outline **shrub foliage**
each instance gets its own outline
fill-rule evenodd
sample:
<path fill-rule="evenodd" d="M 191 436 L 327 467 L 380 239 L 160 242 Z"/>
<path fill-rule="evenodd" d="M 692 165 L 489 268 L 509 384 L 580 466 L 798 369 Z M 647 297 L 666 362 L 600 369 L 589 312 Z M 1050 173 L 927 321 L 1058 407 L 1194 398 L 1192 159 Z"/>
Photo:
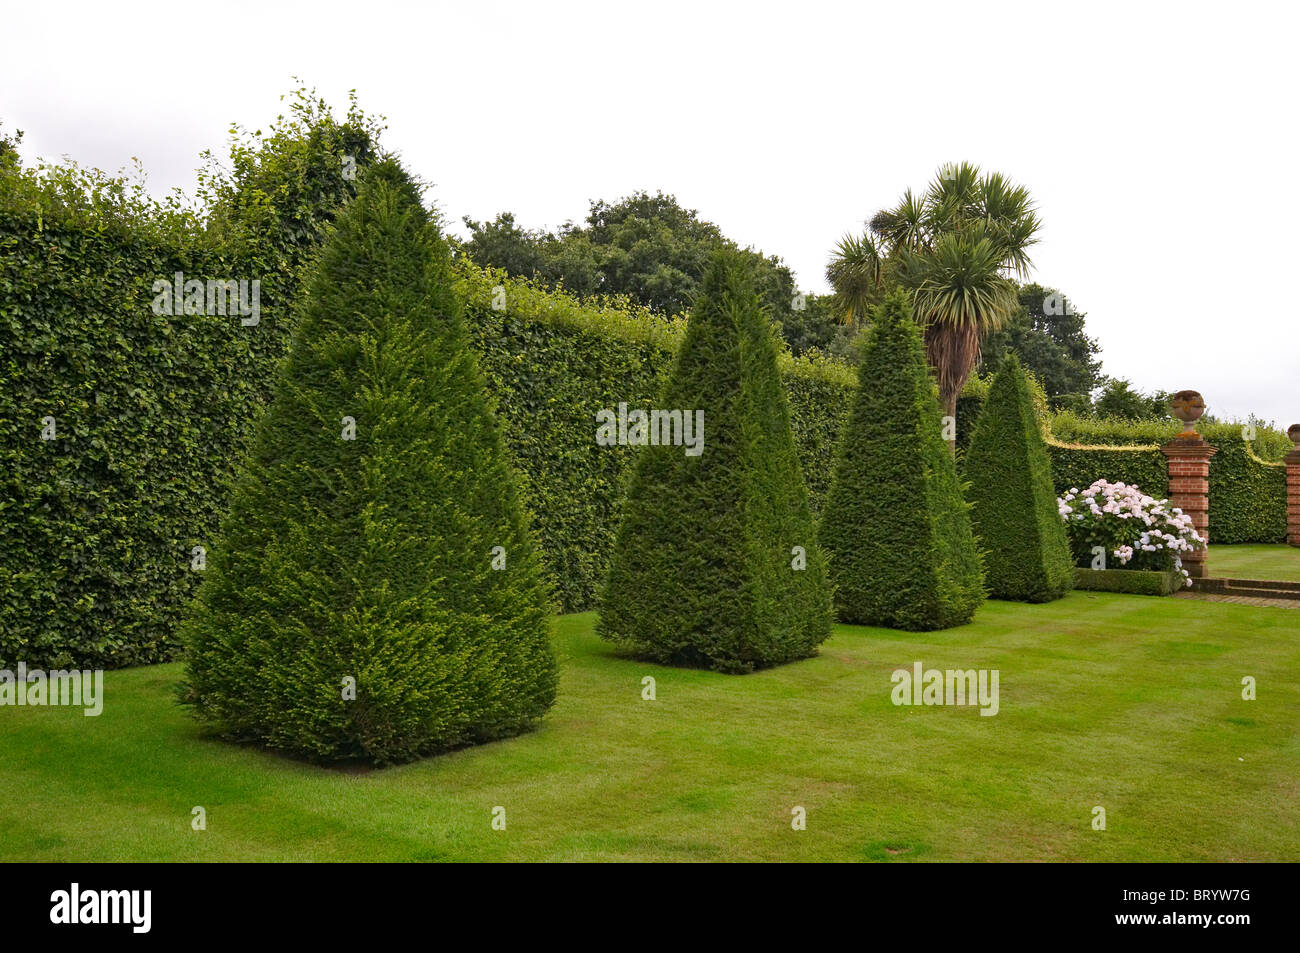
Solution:
<path fill-rule="evenodd" d="M 239 478 L 200 592 L 184 628 L 187 656 L 186 701 L 221 734 L 322 760 L 360 758 L 386 763 L 521 731 L 538 720 L 555 699 L 556 667 L 548 640 L 552 608 L 487 393 L 451 285 L 449 252 L 420 203 L 419 191 L 393 162 L 371 166 L 356 200 L 340 215 L 309 287 L 291 347 Z"/>
<path fill-rule="evenodd" d="M 991 597 L 1029 602 L 1046 602 L 1062 597 L 1073 585 L 1073 562 L 1058 509 L 1047 452 L 1026 376 L 1014 352 L 1007 354 L 995 376 L 966 457 L 963 477 L 967 479 L 973 529 L 984 554 L 985 580 Z"/>
<path fill-rule="evenodd" d="M 598 631 L 605 638 L 655 660 L 739 673 L 812 655 L 832 629 L 829 591 L 792 435 L 787 400 L 778 370 L 777 345 L 745 266 L 731 253 L 719 252 L 708 268 L 659 410 L 703 411 L 704 443 L 700 454 L 689 456 L 681 445 L 642 446 L 626 500 L 602 602 Z"/>
<path fill-rule="evenodd" d="M 840 621 L 913 630 L 940 629 L 969 622 L 983 597 L 980 561 L 952 455 L 943 436 L 937 390 L 927 370 L 922 342 L 906 298 L 895 293 L 873 311 L 873 322 L 859 368 L 859 388 L 841 437 L 833 482 L 822 516 L 820 539 L 827 553 Z"/>

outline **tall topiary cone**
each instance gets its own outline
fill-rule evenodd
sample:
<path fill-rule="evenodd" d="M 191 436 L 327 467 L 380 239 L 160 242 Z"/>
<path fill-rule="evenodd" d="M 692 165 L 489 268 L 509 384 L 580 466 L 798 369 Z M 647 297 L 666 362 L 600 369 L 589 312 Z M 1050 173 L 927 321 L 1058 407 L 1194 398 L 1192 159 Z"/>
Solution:
<path fill-rule="evenodd" d="M 1063 521 L 1059 515 L 1049 459 L 1026 376 L 1015 354 L 1008 355 L 995 377 L 966 454 L 964 474 L 969 483 L 973 528 L 986 556 L 986 580 L 993 598 L 1042 603 L 1062 597 L 1073 585 L 1074 572 Z"/>
<path fill-rule="evenodd" d="M 823 508 L 820 539 L 827 556 L 840 621 L 919 631 L 945 628 L 969 622 L 983 599 L 980 559 L 952 456 L 945 439 L 937 389 L 927 369 L 922 341 L 906 297 L 895 293 L 875 310 L 859 369 L 859 387 L 840 439 L 832 485 Z"/>
<path fill-rule="evenodd" d="M 778 348 L 743 263 L 721 251 L 709 262 L 660 410 L 704 411 L 704 441 L 699 455 L 688 455 L 682 445 L 642 446 L 630 486 L 602 600 L 598 633 L 645 658 L 736 673 L 810 656 L 831 632 L 830 596 L 792 435 L 787 399 L 777 363 Z"/>
<path fill-rule="evenodd" d="M 448 249 L 422 205 L 419 190 L 394 162 L 370 166 L 356 198 L 338 218 L 310 283 L 293 342 L 232 494 L 231 508 L 183 630 L 188 672 L 181 696 L 220 734 L 319 760 L 362 759 L 386 764 L 519 732 L 535 724 L 555 699 L 557 671 L 549 642 L 551 607 L 540 558 L 530 536 L 493 412 L 452 290 Z"/>

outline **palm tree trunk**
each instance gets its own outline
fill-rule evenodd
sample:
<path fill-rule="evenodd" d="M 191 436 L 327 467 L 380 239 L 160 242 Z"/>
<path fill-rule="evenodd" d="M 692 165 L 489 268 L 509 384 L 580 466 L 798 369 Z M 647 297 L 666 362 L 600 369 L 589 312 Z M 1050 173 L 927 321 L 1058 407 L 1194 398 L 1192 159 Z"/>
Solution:
<path fill-rule="evenodd" d="M 955 455 L 956 445 L 956 410 L 958 398 L 979 355 L 980 334 L 977 329 L 969 325 L 957 327 L 935 322 L 927 327 L 924 335 L 928 361 L 936 373 L 941 407 L 953 425 L 945 430 L 953 434 L 953 438 L 948 440 L 950 451 Z"/>

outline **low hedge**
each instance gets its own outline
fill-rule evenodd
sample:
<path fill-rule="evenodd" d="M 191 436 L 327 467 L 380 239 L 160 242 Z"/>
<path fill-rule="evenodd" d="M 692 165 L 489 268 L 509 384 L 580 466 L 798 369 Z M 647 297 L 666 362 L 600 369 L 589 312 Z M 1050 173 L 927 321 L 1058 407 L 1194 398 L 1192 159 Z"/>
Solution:
<path fill-rule="evenodd" d="M 1176 572 L 1165 572 L 1112 569 L 1097 570 L 1075 567 L 1075 589 L 1144 595 L 1167 596 L 1178 590 L 1182 584 L 1182 577 Z"/>
<path fill-rule="evenodd" d="M 1125 446 L 1083 445 L 1064 442 L 1050 434 L 1046 439 L 1054 486 L 1058 496 L 1072 488 L 1083 489 L 1099 479 L 1135 485 L 1152 496 L 1161 497 L 1166 495 L 1168 490 L 1168 476 L 1166 459 L 1157 446 Z"/>
<path fill-rule="evenodd" d="M 1197 430 L 1218 452 L 1211 458 L 1209 478 L 1209 529 L 1211 543 L 1282 542 L 1286 536 L 1286 492 L 1285 465 L 1280 461 L 1292 444 L 1280 431 L 1256 424 L 1254 440 L 1246 440 L 1241 423 L 1198 424 Z M 1052 435 L 1048 440 L 1054 484 L 1059 495 L 1071 488 L 1084 488 L 1099 478 L 1136 485 L 1152 496 L 1168 495 L 1167 462 L 1159 447 L 1180 432 L 1177 421 L 1097 421 L 1062 412 L 1049 419 Z"/>

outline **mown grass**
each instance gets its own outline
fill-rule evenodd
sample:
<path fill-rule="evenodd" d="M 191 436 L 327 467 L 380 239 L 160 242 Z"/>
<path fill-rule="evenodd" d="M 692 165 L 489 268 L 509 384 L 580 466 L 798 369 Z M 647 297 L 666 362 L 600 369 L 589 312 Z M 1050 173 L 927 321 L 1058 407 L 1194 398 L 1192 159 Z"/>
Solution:
<path fill-rule="evenodd" d="M 844 861 L 1059 860 L 1300 860 L 1300 637 L 1294 612 L 1205 602 L 1077 592 L 1060 602 L 1038 606 L 990 602 L 971 626 L 925 635 L 841 625 L 817 658 L 744 677 L 671 669 L 619 657 L 593 636 L 591 614 L 561 617 L 555 642 L 563 663 L 560 700 L 537 733 L 396 768 L 361 772 L 322 768 L 204 738 L 171 694 L 180 669 L 172 664 L 107 673 L 105 713 L 93 719 L 71 709 L 0 708 L 0 860 L 840 860 Z M 891 672 L 919 660 L 927 667 L 1000 670 L 1000 713 L 982 718 L 976 708 L 896 707 L 890 702 Z M 1257 679 L 1258 700 L 1241 699 L 1243 675 Z M 192 807 L 206 808 L 207 830 L 191 830 Z M 656 678 L 657 700 L 642 701 L 642 677 Z M 790 829 L 795 805 L 807 810 L 807 830 Z M 1105 807 L 1107 830 L 1092 830 L 1093 807 Z M 490 827 L 495 806 L 506 808 L 506 831 Z"/>
<path fill-rule="evenodd" d="M 1278 581 L 1300 581 L 1300 548 L 1282 544 L 1247 544 L 1217 545 L 1211 542 L 1208 564 L 1211 576 L 1215 577 Z"/>

